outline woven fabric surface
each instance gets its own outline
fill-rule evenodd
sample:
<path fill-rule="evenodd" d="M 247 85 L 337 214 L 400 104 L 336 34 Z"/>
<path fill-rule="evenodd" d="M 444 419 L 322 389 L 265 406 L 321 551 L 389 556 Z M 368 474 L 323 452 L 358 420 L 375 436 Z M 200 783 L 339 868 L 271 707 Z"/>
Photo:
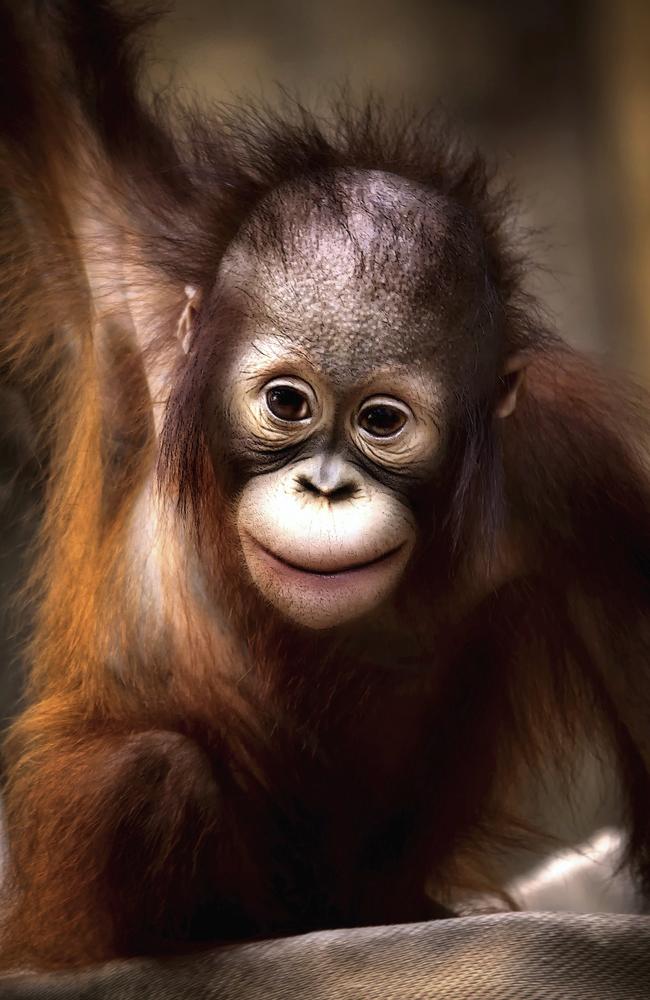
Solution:
<path fill-rule="evenodd" d="M 170 959 L 135 959 L 74 973 L 40 975 L 24 974 L 0 978 L 1 1000 L 288 1000 L 497 1000 L 650 1000 L 650 917 L 609 915 L 530 914 L 518 913 L 445 920 L 424 924 L 321 932 L 297 937 L 221 948 L 190 957 Z"/>

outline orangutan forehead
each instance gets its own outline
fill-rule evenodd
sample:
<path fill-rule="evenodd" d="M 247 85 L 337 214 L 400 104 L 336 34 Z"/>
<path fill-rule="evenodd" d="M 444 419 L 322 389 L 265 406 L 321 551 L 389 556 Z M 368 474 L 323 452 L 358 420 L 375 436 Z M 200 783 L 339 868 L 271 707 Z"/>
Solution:
<path fill-rule="evenodd" d="M 279 193 L 261 211 L 223 267 L 229 285 L 241 289 L 246 312 L 246 330 L 255 337 L 283 336 L 291 346 L 307 351 L 319 365 L 357 376 L 374 363 L 404 363 L 431 357 L 471 305 L 477 254 L 459 255 L 454 215 L 441 197 L 390 175 L 368 172 L 351 175 L 320 199 L 312 189 Z"/>

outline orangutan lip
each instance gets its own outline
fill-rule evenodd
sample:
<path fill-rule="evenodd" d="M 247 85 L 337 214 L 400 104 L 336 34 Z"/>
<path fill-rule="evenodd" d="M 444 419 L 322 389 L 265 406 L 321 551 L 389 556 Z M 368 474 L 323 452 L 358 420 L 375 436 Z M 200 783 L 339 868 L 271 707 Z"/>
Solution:
<path fill-rule="evenodd" d="M 403 548 L 404 542 L 368 562 L 349 565 L 340 569 L 331 571 L 308 568 L 293 563 L 278 555 L 249 535 L 252 541 L 270 558 L 294 571 L 322 578 L 334 578 L 353 573 L 361 572 L 382 563 L 387 561 Z"/>

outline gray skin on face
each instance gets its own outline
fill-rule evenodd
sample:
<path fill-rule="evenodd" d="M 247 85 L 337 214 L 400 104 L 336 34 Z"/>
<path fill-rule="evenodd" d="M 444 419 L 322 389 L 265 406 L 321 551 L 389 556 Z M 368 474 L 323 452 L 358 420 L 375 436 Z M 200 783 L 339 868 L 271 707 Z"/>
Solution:
<path fill-rule="evenodd" d="M 310 188 L 277 192 L 260 208 L 223 262 L 220 284 L 237 300 L 241 318 L 237 342 L 232 344 L 223 398 L 234 451 L 252 472 L 236 500 L 236 519 L 246 566 L 259 591 L 288 618 L 307 628 L 332 628 L 382 606 L 398 584 L 415 546 L 417 530 L 409 502 L 408 484 L 431 476 L 440 452 L 448 389 L 447 369 L 473 350 L 472 331 L 482 302 L 476 292 L 481 255 L 476 229 L 448 200 L 395 177 L 375 172 L 343 174 L 322 197 Z M 360 418 L 364 406 L 377 397 L 403 405 L 409 417 L 403 430 L 387 438 L 364 433 Z M 306 398 L 308 418 L 282 421 L 268 411 L 268 386 L 278 384 L 296 387 Z M 390 475 L 401 480 L 399 488 L 390 488 Z"/>
<path fill-rule="evenodd" d="M 251 321 L 261 338 L 270 333 L 283 336 L 293 345 L 304 351 L 334 384 L 343 386 L 370 377 L 379 364 L 405 366 L 412 370 L 422 366 L 448 365 L 460 351 L 471 354 L 471 333 L 483 304 L 482 255 L 480 236 L 472 219 L 446 198 L 403 179 L 376 171 L 343 173 L 331 197 L 316 201 L 311 190 L 278 191 L 251 221 L 224 262 L 223 273 L 230 285 L 244 290 Z"/>

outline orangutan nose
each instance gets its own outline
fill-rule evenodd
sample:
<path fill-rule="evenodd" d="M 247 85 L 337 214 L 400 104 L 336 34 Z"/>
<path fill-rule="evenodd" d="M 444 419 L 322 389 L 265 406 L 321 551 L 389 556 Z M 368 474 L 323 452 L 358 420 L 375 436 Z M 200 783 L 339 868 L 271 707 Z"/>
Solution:
<path fill-rule="evenodd" d="M 360 488 L 360 481 L 355 471 L 348 463 L 338 456 L 324 456 L 309 461 L 302 466 L 296 477 L 296 481 L 300 490 L 313 495 L 324 498 L 331 502 L 347 500 L 353 496 Z"/>

